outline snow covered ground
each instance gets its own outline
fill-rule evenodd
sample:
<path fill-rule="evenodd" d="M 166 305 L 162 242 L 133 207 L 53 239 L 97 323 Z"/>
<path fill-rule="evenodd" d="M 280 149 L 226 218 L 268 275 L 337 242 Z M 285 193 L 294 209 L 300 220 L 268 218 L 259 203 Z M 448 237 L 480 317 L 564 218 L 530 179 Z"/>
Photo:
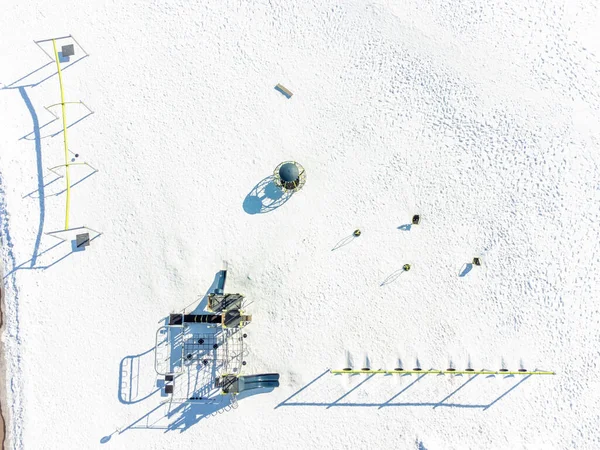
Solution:
<path fill-rule="evenodd" d="M 600 9 L 595 1 L 518 0 L 247 1 L 21 2 L 8 0 L 0 16 L 0 211 L 7 327 L 5 332 L 10 449 L 63 449 L 272 448 L 599 448 L 600 264 Z M 156 330 L 168 314 L 193 304 L 207 292 L 224 259 L 230 266 L 227 291 L 244 293 L 251 302 L 246 373 L 280 372 L 281 388 L 241 399 L 238 408 L 180 407 L 166 410 L 152 365 Z M 62 133 L 44 107 L 61 101 L 53 65 L 32 40 L 72 34 L 90 55 L 63 72 L 67 100 L 82 100 L 96 112 L 69 128 L 70 149 L 99 170 L 91 176 L 77 168 L 72 191 L 71 227 L 86 225 L 103 233 L 82 253 L 46 234 L 64 226 L 64 179 L 54 181 L 46 168 L 63 163 Z M 336 376 L 324 372 L 345 366 L 347 351 L 358 368 L 369 357 L 371 368 L 415 367 L 445 369 L 451 360 L 458 368 L 517 368 L 555 370 L 556 377 Z M 307 170 L 307 186 L 279 208 L 256 215 L 250 194 L 282 160 L 297 159 Z M 123 398 L 122 362 L 139 367 Z M 484 264 L 459 277 L 465 263 L 479 254 Z M 279 82 L 295 94 L 288 100 L 273 88 Z M 363 235 L 333 251 L 357 227 Z M 399 228 L 418 213 L 423 218 L 419 226 Z M 412 264 L 410 272 L 395 276 L 404 263 Z M 72 104 L 69 118 L 83 114 Z"/>

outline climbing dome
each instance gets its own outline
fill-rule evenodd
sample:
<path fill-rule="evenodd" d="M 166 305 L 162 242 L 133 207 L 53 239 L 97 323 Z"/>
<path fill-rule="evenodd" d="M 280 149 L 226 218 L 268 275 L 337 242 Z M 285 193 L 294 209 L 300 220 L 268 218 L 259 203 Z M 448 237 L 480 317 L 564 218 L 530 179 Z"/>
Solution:
<path fill-rule="evenodd" d="M 291 193 L 298 191 L 304 186 L 306 179 L 305 170 L 298 162 L 292 161 L 286 161 L 281 163 L 275 168 L 273 176 L 275 184 L 284 191 Z"/>

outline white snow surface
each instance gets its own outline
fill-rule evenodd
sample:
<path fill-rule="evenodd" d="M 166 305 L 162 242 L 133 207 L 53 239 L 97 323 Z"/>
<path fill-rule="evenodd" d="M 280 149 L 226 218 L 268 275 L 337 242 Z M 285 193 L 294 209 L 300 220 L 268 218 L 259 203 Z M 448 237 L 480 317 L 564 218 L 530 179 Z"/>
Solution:
<path fill-rule="evenodd" d="M 600 11 L 597 1 L 517 0 L 292 1 L 284 0 L 29 2 L 10 0 L 2 4 L 0 58 L 0 212 L 4 271 L 9 449 L 114 449 L 225 448 L 270 449 L 409 448 L 430 449 L 531 448 L 600 448 L 600 315 L 598 298 L 600 281 Z M 208 290 L 224 259 L 230 264 L 226 291 L 244 293 L 251 303 L 246 373 L 279 372 L 282 385 L 274 391 L 240 398 L 238 409 L 183 408 L 167 413 L 152 365 L 156 330 L 168 314 L 196 304 Z M 55 70 L 33 41 L 72 34 L 90 55 L 63 72 L 67 102 L 82 100 L 96 112 L 68 129 L 71 150 L 100 170 L 72 188 L 71 227 L 86 225 L 103 233 L 85 251 L 71 253 L 71 245 L 44 234 L 64 226 L 64 178 L 38 189 L 52 179 L 46 168 L 64 163 L 61 127 L 43 107 L 60 101 L 57 75 L 31 87 Z M 395 368 L 400 358 L 405 368 L 465 367 L 555 370 L 556 377 L 333 376 L 325 370 L 345 367 L 348 352 L 354 367 Z M 298 160 L 306 168 L 307 185 L 279 208 L 260 214 L 247 213 L 246 197 L 281 161 Z M 128 356 L 137 366 L 127 403 L 121 397 L 120 366 Z M 459 271 L 476 255 L 484 262 L 461 278 Z M 338 250 L 331 250 L 357 227 L 363 234 Z M 413 214 L 421 214 L 421 223 L 408 231 L 397 228 L 410 222 Z M 289 100 L 273 88 L 279 82 L 295 93 Z M 67 116 L 75 120 L 77 105 L 70 105 Z M 74 167 L 74 182 L 86 174 Z M 405 262 L 412 270 L 396 276 Z"/>

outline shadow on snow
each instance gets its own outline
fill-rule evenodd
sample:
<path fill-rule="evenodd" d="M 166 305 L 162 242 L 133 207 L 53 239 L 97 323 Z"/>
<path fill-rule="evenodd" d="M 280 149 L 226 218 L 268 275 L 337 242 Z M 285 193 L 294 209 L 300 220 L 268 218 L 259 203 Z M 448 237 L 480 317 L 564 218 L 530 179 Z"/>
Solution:
<path fill-rule="evenodd" d="M 533 375 L 527 375 L 521 380 L 517 382 L 499 396 L 489 403 L 480 404 L 449 403 L 446 401 L 458 392 L 474 381 L 478 376 L 477 374 L 471 376 L 460 386 L 438 402 L 395 402 L 396 399 L 410 389 L 425 377 L 433 374 L 420 374 L 416 379 L 406 386 L 402 388 L 399 392 L 383 403 L 345 402 L 340 402 L 345 398 L 372 379 L 377 374 L 371 374 L 355 386 L 338 398 L 330 402 L 318 401 L 290 401 L 295 397 L 297 397 L 300 393 L 310 391 L 310 388 L 316 384 L 324 377 L 329 374 L 329 370 L 326 370 L 276 406 L 275 409 L 282 407 L 324 407 L 328 409 L 335 407 L 376 407 L 380 409 L 390 407 L 430 407 L 435 409 L 440 407 L 463 408 L 487 410 L 505 397 Z M 322 389 L 318 389 L 319 392 L 315 394 L 317 398 L 321 398 Z M 516 378 L 512 375 L 508 375 L 503 378 Z M 411 376 L 408 374 L 400 375 L 403 377 Z M 357 373 L 350 376 L 359 376 Z"/>
<path fill-rule="evenodd" d="M 253 215 L 266 213 L 275 210 L 287 202 L 293 194 L 283 192 L 280 188 L 275 185 L 273 176 L 268 176 L 259 182 L 249 193 L 244 200 L 243 204 L 243 208 L 246 213 Z"/>

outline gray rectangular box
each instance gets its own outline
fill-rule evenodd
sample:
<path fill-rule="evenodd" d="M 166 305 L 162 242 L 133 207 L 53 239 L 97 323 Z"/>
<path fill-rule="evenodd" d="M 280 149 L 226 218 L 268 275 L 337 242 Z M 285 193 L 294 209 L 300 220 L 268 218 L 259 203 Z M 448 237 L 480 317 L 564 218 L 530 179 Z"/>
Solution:
<path fill-rule="evenodd" d="M 73 44 L 70 44 L 62 46 L 61 53 L 62 56 L 65 57 L 73 56 L 74 54 L 74 46 Z"/>

